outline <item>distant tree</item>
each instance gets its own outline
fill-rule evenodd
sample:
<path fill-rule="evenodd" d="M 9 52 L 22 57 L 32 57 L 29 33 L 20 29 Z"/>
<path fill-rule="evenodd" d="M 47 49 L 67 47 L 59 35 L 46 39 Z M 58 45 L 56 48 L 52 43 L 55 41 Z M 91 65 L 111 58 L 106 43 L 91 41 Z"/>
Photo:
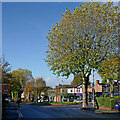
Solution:
<path fill-rule="evenodd" d="M 20 81 L 21 86 L 25 87 L 23 86 L 25 86 L 27 82 L 32 81 L 34 79 L 32 75 L 32 72 L 31 71 L 27 69 L 22 69 L 20 68 L 11 72 L 13 77 L 17 80 Z"/>
<path fill-rule="evenodd" d="M 17 85 L 15 87 L 19 88 L 15 90 L 18 92 L 19 98 L 21 98 L 21 93 L 22 95 L 23 90 L 28 82 L 30 82 L 34 79 L 32 75 L 32 72 L 31 71 L 27 69 L 22 69 L 20 68 L 11 72 L 13 79 L 16 84 L 13 85 Z"/>
<path fill-rule="evenodd" d="M 119 80 L 118 76 L 119 78 L 118 74 L 119 76 L 119 70 L 120 68 L 119 63 L 120 57 L 115 56 L 117 57 L 111 56 L 105 61 L 101 62 L 100 66 L 98 70 L 98 72 L 101 77 L 102 79 L 103 77 L 103 81 L 102 82 L 106 83 L 107 81 L 108 80 L 110 84 L 110 89 L 111 97 L 113 97 L 114 88 L 113 87 L 113 80 Z"/>
<path fill-rule="evenodd" d="M 81 5 L 80 4 L 80 8 L 76 7 L 73 12 L 67 9 L 62 18 L 61 18 L 59 23 L 56 23 L 56 25 L 52 27 L 47 36 L 48 42 L 49 42 L 47 54 L 47 59 L 45 60 L 48 64 L 48 65 L 53 72 L 55 74 L 59 76 L 65 76 L 69 77 L 70 73 L 71 74 L 75 75 L 80 73 L 82 74 L 83 84 L 83 101 L 82 108 L 87 107 L 88 103 L 87 98 L 87 90 L 89 79 L 89 77 L 93 68 L 98 68 L 99 64 L 100 63 L 108 58 L 109 55 L 114 54 L 115 54 L 118 49 L 118 31 L 119 27 L 118 22 L 118 6 L 114 6 L 112 2 L 102 3 L 90 2 L 92 3 L 87 2 Z"/>
<path fill-rule="evenodd" d="M 83 83 L 82 75 L 80 73 L 76 75 L 75 74 L 73 81 L 72 80 L 71 85 L 77 85 Z"/>
<path fill-rule="evenodd" d="M 49 87 L 47 91 L 50 102 L 52 100 L 54 100 L 54 98 L 56 95 L 56 89 L 54 89 L 50 87 L 50 89 Z"/>
<path fill-rule="evenodd" d="M 37 78 L 36 81 L 37 92 L 37 96 L 41 97 L 40 96 L 42 91 L 45 91 L 45 88 L 44 88 L 46 85 L 45 79 L 44 81 L 42 77 L 41 78 Z"/>
<path fill-rule="evenodd" d="M 66 86 L 65 86 L 63 87 L 62 88 L 62 94 L 61 92 L 62 100 L 63 103 L 63 99 L 66 98 L 67 100 L 68 96 L 68 91 L 66 90 L 68 90 Z"/>
<path fill-rule="evenodd" d="M 24 93 L 27 98 L 28 98 L 28 102 L 30 100 L 30 96 L 33 100 L 36 94 L 35 82 L 34 79 L 28 82 L 27 82 L 26 86 L 24 87 Z M 31 96 L 32 96 L 32 97 Z"/>

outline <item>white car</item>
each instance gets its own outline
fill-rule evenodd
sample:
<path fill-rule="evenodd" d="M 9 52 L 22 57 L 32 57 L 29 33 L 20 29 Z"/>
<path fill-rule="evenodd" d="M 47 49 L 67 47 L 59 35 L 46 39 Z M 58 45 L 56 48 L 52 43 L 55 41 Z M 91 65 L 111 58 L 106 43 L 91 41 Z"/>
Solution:
<path fill-rule="evenodd" d="M 82 103 L 82 100 L 80 99 L 76 99 L 72 102 L 81 103 Z"/>

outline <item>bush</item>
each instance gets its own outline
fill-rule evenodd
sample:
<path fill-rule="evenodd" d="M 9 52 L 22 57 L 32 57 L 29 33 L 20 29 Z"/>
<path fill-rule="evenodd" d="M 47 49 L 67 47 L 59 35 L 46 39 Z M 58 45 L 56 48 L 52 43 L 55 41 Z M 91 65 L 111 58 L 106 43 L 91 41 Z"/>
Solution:
<path fill-rule="evenodd" d="M 110 105 L 110 97 L 106 97 L 104 101 L 104 107 L 110 107 L 108 108 L 112 107 Z"/>
<path fill-rule="evenodd" d="M 99 106 L 104 106 L 104 97 L 98 97 L 96 98 L 98 105 Z"/>
<path fill-rule="evenodd" d="M 114 107 L 116 102 L 119 101 L 120 103 L 120 96 L 116 96 L 112 97 L 98 97 L 96 98 L 98 105 L 98 106 L 111 108 L 112 110 Z"/>
<path fill-rule="evenodd" d="M 116 101 L 116 100 L 112 98 L 111 100 L 110 98 L 110 106 L 111 104 L 110 108 L 113 109 L 114 109 L 114 108 Z"/>
<path fill-rule="evenodd" d="M 109 94 L 104 94 L 103 97 L 110 97 Z"/>

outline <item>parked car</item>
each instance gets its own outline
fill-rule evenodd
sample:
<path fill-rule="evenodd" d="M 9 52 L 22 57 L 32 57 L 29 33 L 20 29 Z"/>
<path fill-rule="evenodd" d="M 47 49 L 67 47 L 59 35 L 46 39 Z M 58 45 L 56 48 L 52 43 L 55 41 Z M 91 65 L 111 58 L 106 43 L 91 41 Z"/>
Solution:
<path fill-rule="evenodd" d="M 6 98 L 5 101 L 7 103 L 11 102 L 11 98 Z"/>
<path fill-rule="evenodd" d="M 49 102 L 49 99 L 46 95 L 43 99 L 43 102 Z"/>
<path fill-rule="evenodd" d="M 118 103 L 115 103 L 115 107 L 114 108 L 120 111 L 120 102 L 116 102 Z"/>
<path fill-rule="evenodd" d="M 80 99 L 76 99 L 72 102 L 81 103 L 82 103 L 82 100 Z"/>

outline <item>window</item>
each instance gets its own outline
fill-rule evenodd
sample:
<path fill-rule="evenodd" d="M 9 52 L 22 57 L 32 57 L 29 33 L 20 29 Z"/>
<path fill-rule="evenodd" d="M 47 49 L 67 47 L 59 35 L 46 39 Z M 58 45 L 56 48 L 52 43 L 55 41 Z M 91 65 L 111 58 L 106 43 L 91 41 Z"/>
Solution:
<path fill-rule="evenodd" d="M 80 89 L 77 89 L 77 92 L 80 92 Z"/>

